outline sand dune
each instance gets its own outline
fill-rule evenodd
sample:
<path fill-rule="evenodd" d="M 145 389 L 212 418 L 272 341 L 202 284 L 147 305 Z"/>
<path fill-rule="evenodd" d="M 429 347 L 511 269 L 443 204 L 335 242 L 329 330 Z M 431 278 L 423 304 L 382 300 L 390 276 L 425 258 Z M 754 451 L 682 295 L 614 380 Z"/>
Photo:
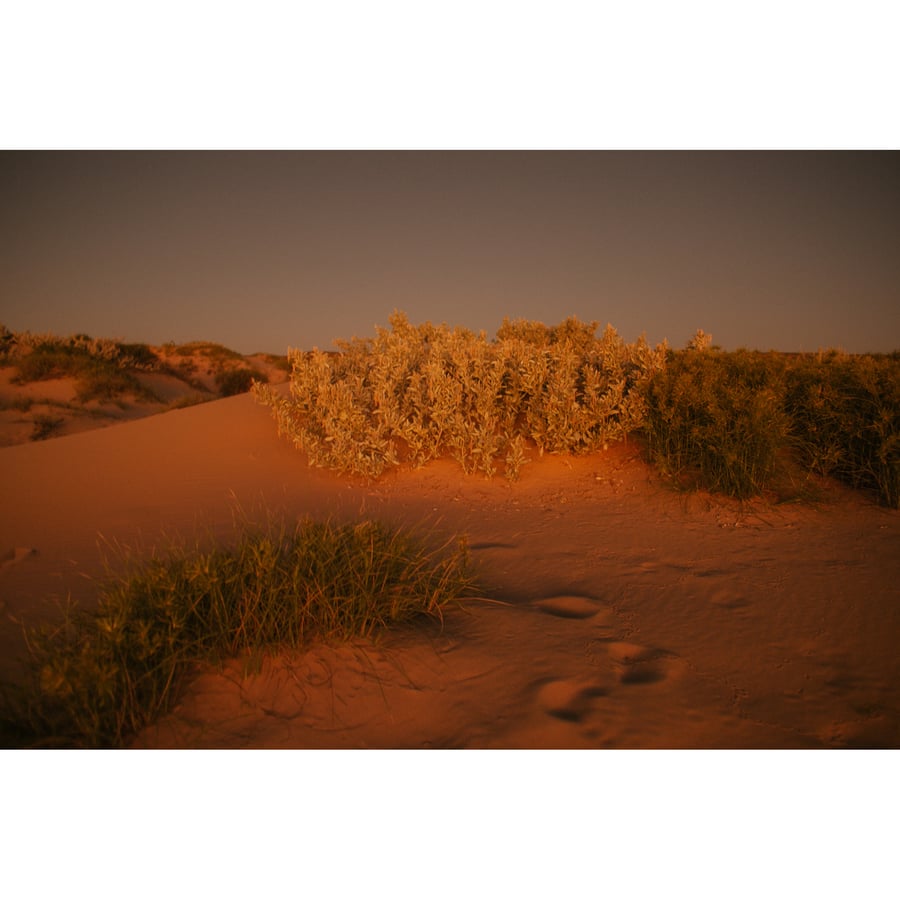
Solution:
<path fill-rule="evenodd" d="M 20 384 L 17 359 L 0 367 L 0 447 L 65 436 L 109 426 L 212 400 L 223 395 L 216 377 L 235 370 L 249 369 L 265 377 L 271 385 L 283 383 L 287 380 L 287 373 L 274 362 L 277 358 L 262 354 L 241 357 L 222 347 L 229 356 L 225 360 L 209 358 L 216 352 L 216 345 L 202 345 L 200 350 L 190 352 L 190 345 L 182 352 L 166 348 L 147 348 L 157 356 L 157 369 L 127 369 L 144 392 L 137 396 L 131 388 L 119 386 L 105 399 L 83 399 L 80 392 L 84 385 L 71 375 L 41 379 Z M 202 346 L 212 348 L 203 353 Z"/>
<path fill-rule="evenodd" d="M 449 460 L 366 484 L 308 468 L 303 457 L 277 436 L 268 411 L 244 395 L 55 440 L 0 449 L 0 648 L 4 675 L 13 673 L 22 638 L 17 622 L 53 617 L 65 596 L 90 604 L 110 546 L 119 543 L 147 552 L 167 535 L 230 534 L 237 508 L 254 517 L 264 509 L 290 516 L 367 517 L 428 528 L 437 535 L 468 534 L 484 595 L 447 614 L 443 623 L 414 624 L 370 642 L 311 647 L 304 653 L 267 657 L 258 673 L 239 661 L 197 677 L 172 714 L 134 739 L 139 747 L 454 747 L 783 748 L 900 746 L 900 514 L 879 507 L 866 497 L 831 484 L 818 502 L 775 506 L 672 493 L 642 461 L 634 444 L 584 458 L 533 458 L 517 484 L 466 476 Z"/>

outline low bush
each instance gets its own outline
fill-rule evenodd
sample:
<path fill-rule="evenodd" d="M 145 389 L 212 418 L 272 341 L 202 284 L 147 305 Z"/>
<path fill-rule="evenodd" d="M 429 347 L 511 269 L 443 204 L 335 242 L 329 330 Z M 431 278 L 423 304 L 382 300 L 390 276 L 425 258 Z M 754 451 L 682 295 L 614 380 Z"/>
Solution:
<path fill-rule="evenodd" d="M 215 382 L 222 397 L 226 397 L 248 392 L 252 387 L 254 382 L 267 383 L 268 377 L 254 369 L 239 368 L 235 369 L 223 370 L 216 375 Z"/>
<path fill-rule="evenodd" d="M 17 343 L 17 339 L 15 333 L 13 332 L 0 322 L 0 366 L 4 366 L 9 363 L 9 359 L 14 350 Z"/>
<path fill-rule="evenodd" d="M 835 352 L 802 356 L 742 351 L 728 353 L 695 347 L 670 354 L 664 367 L 645 385 L 646 419 L 643 428 L 651 461 L 680 480 L 739 497 L 757 494 L 770 486 L 782 458 L 789 453 L 805 470 L 836 477 L 854 486 L 874 490 L 883 504 L 900 507 L 900 360 L 894 356 L 850 356 Z"/>
<path fill-rule="evenodd" d="M 493 475 L 501 464 L 508 479 L 517 478 L 529 443 L 541 453 L 583 453 L 624 437 L 642 422 L 644 402 L 640 387 L 663 362 L 665 347 L 650 348 L 643 340 L 626 345 L 611 326 L 597 336 L 597 323 L 583 324 L 572 318 L 553 328 L 539 323 L 505 321 L 493 342 L 464 329 L 410 324 L 401 312 L 390 317 L 390 330 L 378 329 L 375 338 L 336 343 L 338 353 L 288 351 L 293 370 L 288 398 L 261 384 L 254 387 L 255 397 L 272 408 L 279 430 L 307 454 L 310 464 L 372 477 L 403 462 L 418 466 L 447 453 L 467 471 Z"/>
<path fill-rule="evenodd" d="M 160 361 L 157 355 L 146 343 L 117 343 L 119 366 L 144 370 L 155 370 L 160 368 Z"/>
<path fill-rule="evenodd" d="M 807 466 L 812 470 L 839 478 L 854 486 L 874 489 L 884 503 L 895 508 L 900 507 L 900 360 L 895 356 L 849 356 L 833 352 L 813 358 L 801 358 L 788 368 L 785 405 L 790 418 L 793 443 Z"/>
<path fill-rule="evenodd" d="M 52 436 L 56 431 L 64 422 L 64 418 L 47 414 L 39 414 L 34 416 L 33 423 L 33 431 L 31 437 L 32 442 L 46 439 Z"/>
<path fill-rule="evenodd" d="M 30 680 L 24 685 L 6 688 L 0 726 L 6 746 L 116 747 L 167 710 L 197 665 L 270 648 L 297 648 L 314 639 L 335 640 L 373 636 L 380 628 L 421 615 L 440 617 L 448 603 L 463 598 L 472 588 L 465 543 L 431 550 L 415 536 L 372 522 L 344 526 L 306 521 L 291 528 L 280 525 L 245 530 L 234 549 L 219 546 L 209 550 L 176 548 L 167 555 L 140 562 L 106 585 L 95 612 L 71 611 L 61 625 L 28 634 Z"/>
<path fill-rule="evenodd" d="M 549 327 L 540 322 L 504 320 L 493 342 L 463 329 L 410 324 L 402 313 L 393 314 L 390 330 L 378 329 L 375 338 L 336 343 L 337 353 L 288 351 L 292 369 L 288 398 L 261 384 L 254 388 L 255 397 L 272 408 L 280 432 L 306 453 L 310 464 L 374 478 L 404 461 L 419 466 L 440 455 L 452 455 L 466 471 L 493 475 L 500 466 L 508 478 L 516 479 L 531 447 L 542 453 L 583 453 L 639 430 L 645 436 L 649 459 L 684 485 L 701 486 L 743 499 L 768 489 L 791 454 L 809 469 L 842 478 L 855 486 L 873 488 L 887 505 L 900 506 L 900 355 L 847 357 L 836 353 L 803 356 L 745 351 L 725 352 L 713 346 L 711 336 L 699 330 L 682 352 L 622 341 L 611 326 L 598 336 L 596 323 L 584 324 L 573 318 Z"/>
<path fill-rule="evenodd" d="M 701 346 L 670 355 L 664 368 L 655 374 L 645 388 L 646 414 L 643 428 L 651 461 L 680 482 L 698 485 L 739 498 L 758 494 L 767 487 L 775 470 L 779 451 L 784 445 L 788 429 L 788 420 L 783 407 L 783 367 L 774 355 L 748 352 L 720 353 Z"/>

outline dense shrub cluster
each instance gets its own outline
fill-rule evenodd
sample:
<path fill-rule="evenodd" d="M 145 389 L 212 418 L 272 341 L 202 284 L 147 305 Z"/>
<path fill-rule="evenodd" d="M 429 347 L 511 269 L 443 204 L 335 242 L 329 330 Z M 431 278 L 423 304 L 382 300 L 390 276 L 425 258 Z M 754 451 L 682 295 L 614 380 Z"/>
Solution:
<path fill-rule="evenodd" d="M 627 345 L 610 326 L 598 337 L 596 323 L 584 324 L 572 318 L 555 327 L 524 321 L 505 321 L 493 342 L 464 329 L 411 324 L 401 312 L 390 317 L 390 329 L 378 329 L 375 338 L 337 343 L 338 353 L 289 351 L 292 368 L 290 396 L 285 398 L 261 384 L 253 388 L 258 399 L 272 408 L 280 431 L 307 453 L 310 464 L 373 477 L 404 461 L 416 466 L 448 453 L 467 471 L 493 475 L 501 464 L 507 478 L 515 479 L 525 459 L 526 442 L 533 442 L 539 452 L 587 452 L 626 435 L 641 424 L 644 413 L 643 384 L 664 363 L 665 347 L 652 348 L 643 340 Z"/>
<path fill-rule="evenodd" d="M 770 356 L 757 353 L 720 354 L 704 350 L 702 346 L 669 355 L 666 366 L 649 382 L 646 390 L 647 412 L 644 428 L 650 458 L 663 470 L 679 478 L 690 476 L 705 487 L 737 497 L 746 497 L 760 492 L 767 484 L 776 467 L 777 454 L 788 432 L 788 424 L 783 405 L 783 372 Z"/>
<path fill-rule="evenodd" d="M 739 351 L 728 354 L 695 345 L 682 352 L 670 353 L 665 366 L 647 383 L 647 414 L 644 431 L 651 460 L 670 474 L 740 498 L 759 493 L 770 485 L 781 459 L 788 453 L 809 470 L 843 479 L 853 486 L 874 489 L 885 504 L 900 507 L 900 358 L 893 356 L 851 356 L 835 353 L 805 356 Z"/>
<path fill-rule="evenodd" d="M 788 365 L 785 401 L 797 450 L 808 467 L 821 473 L 835 476 L 857 487 L 872 488 L 878 492 L 883 502 L 895 508 L 900 507 L 900 356 L 849 356 L 830 352 L 822 357 L 800 359 Z"/>
<path fill-rule="evenodd" d="M 254 382 L 267 383 L 268 377 L 254 369 L 239 368 L 223 370 L 216 374 L 215 381 L 221 396 L 226 397 L 250 391 Z"/>
<path fill-rule="evenodd" d="M 538 322 L 505 320 L 492 341 L 463 329 L 412 324 L 399 312 L 373 339 L 337 342 L 337 353 L 289 351 L 292 372 L 288 398 L 261 384 L 253 388 L 258 399 L 272 408 L 280 432 L 305 451 L 311 464 L 373 477 L 405 461 L 417 466 L 443 454 L 453 456 L 466 471 L 493 475 L 500 466 L 509 479 L 517 478 L 529 447 L 543 452 L 586 453 L 637 430 L 644 434 L 650 459 L 678 480 L 744 498 L 769 488 L 788 456 L 811 470 L 874 489 L 887 505 L 900 506 L 900 356 L 849 356 L 837 353 L 803 356 L 745 351 L 723 352 L 711 346 L 711 337 L 699 330 L 682 352 L 622 341 L 611 326 L 598 336 L 597 326 L 570 319 L 552 328 Z"/>

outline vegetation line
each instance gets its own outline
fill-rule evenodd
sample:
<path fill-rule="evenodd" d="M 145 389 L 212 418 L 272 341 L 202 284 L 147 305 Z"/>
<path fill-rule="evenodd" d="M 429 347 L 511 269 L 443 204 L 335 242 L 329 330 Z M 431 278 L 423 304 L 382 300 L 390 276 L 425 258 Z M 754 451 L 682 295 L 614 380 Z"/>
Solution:
<path fill-rule="evenodd" d="M 287 398 L 259 383 L 253 389 L 258 400 L 272 408 L 279 432 L 307 454 L 310 464 L 371 478 L 404 463 L 418 467 L 439 456 L 453 456 L 466 472 L 517 479 L 531 453 L 586 453 L 636 432 L 645 438 L 649 460 L 681 486 L 700 486 L 742 499 L 766 491 L 791 467 L 840 478 L 857 487 L 873 490 L 888 506 L 900 507 L 900 354 L 851 356 L 834 351 L 807 356 L 745 351 L 726 353 L 711 346 L 711 337 L 699 330 L 683 351 L 673 351 L 663 343 L 652 349 L 643 339 L 627 345 L 610 325 L 598 335 L 598 324 L 569 319 L 551 328 L 539 322 L 505 320 L 493 341 L 463 329 L 412 324 L 399 311 L 390 318 L 390 330 L 378 329 L 375 338 L 336 343 L 338 353 L 289 351 L 291 390 Z"/>

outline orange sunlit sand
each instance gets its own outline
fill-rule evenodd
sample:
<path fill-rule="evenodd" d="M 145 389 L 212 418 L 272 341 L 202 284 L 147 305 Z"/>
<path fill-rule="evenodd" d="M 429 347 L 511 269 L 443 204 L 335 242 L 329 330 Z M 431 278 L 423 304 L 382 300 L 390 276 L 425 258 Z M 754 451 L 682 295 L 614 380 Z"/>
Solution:
<path fill-rule="evenodd" d="M 236 516 L 268 514 L 349 521 L 377 519 L 442 536 L 467 535 L 482 595 L 444 612 L 443 621 L 415 622 L 381 634 L 378 640 L 313 646 L 299 653 L 266 656 L 257 672 L 245 659 L 200 672 L 169 714 L 134 738 L 136 747 L 449 748 L 788 748 L 900 746 L 900 602 L 900 514 L 832 481 L 822 481 L 815 498 L 781 505 L 762 500 L 740 502 L 703 493 L 678 494 L 644 461 L 634 440 L 580 458 L 531 454 L 516 483 L 464 474 L 454 462 L 440 459 L 419 470 L 400 469 L 368 483 L 313 468 L 275 429 L 269 411 L 246 394 L 103 428 L 0 449 L 0 635 L 4 676 L 13 675 L 23 646 L 20 622 L 52 621 L 67 597 L 89 606 L 112 546 L 147 554 L 173 536 L 229 536 Z"/>

